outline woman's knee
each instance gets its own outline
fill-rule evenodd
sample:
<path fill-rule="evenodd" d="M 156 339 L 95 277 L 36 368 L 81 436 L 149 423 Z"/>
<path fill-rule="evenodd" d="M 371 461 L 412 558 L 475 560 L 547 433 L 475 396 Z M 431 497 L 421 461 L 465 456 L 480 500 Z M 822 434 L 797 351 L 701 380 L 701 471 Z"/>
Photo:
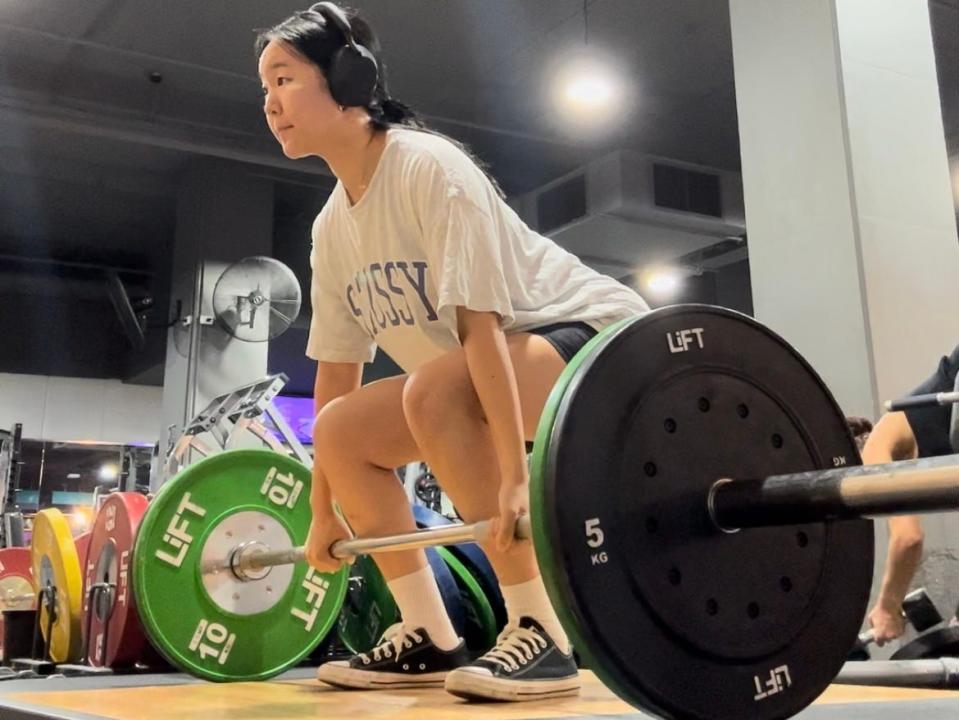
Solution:
<path fill-rule="evenodd" d="M 314 421 L 312 433 L 315 457 L 315 462 L 322 465 L 321 461 L 325 458 L 335 457 L 338 450 L 342 450 L 349 426 L 344 422 L 346 414 L 344 406 L 346 395 L 328 402 L 320 411 Z"/>

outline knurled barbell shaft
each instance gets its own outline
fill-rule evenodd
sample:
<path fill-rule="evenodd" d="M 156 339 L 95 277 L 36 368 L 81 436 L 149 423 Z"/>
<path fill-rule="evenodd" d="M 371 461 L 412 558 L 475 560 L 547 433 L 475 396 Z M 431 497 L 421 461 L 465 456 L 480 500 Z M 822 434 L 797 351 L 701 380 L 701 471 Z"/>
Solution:
<path fill-rule="evenodd" d="M 394 552 L 468 542 L 482 542 L 489 536 L 491 521 L 482 521 L 471 525 L 459 524 L 420 530 L 408 533 L 371 538 L 355 538 L 336 542 L 331 548 L 331 555 L 343 559 L 370 553 Z M 205 572 L 230 569 L 240 578 L 246 573 L 273 566 L 300 562 L 305 559 L 304 547 L 296 547 L 282 550 L 268 551 L 252 549 L 248 552 L 239 552 L 221 568 L 204 568 Z M 529 516 L 523 516 L 517 522 L 515 536 L 519 539 L 530 539 L 532 531 Z"/>
<path fill-rule="evenodd" d="M 716 525 L 725 530 L 837 520 L 926 513 L 959 509 L 959 454 L 884 464 L 810 471 L 751 480 L 720 480 L 713 486 L 708 502 L 709 510 Z"/>
<path fill-rule="evenodd" d="M 715 483 L 708 499 L 708 508 L 716 525 L 725 530 L 860 518 L 953 510 L 959 508 L 959 455 L 886 464 L 811 471 L 751 480 L 720 479 Z M 396 535 L 338 541 L 331 549 L 332 556 L 343 559 L 363 554 L 401 551 L 466 542 L 482 542 L 489 534 L 489 520 L 469 525 L 457 524 Z M 259 569 L 302 561 L 305 556 L 302 546 L 280 550 L 262 550 L 252 546 L 248 551 L 240 551 L 217 566 L 204 568 L 204 573 L 230 569 L 239 577 Z M 516 538 L 531 538 L 529 517 L 522 517 L 517 525 Z"/>

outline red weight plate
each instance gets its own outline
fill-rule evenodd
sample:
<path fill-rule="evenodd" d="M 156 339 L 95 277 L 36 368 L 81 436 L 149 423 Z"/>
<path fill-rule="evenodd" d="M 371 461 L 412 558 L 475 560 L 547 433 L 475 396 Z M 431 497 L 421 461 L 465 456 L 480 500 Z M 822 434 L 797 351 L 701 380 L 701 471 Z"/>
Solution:
<path fill-rule="evenodd" d="M 92 530 L 75 537 L 75 544 L 80 565 L 81 568 L 85 567 L 86 559 L 89 546 L 92 536 Z"/>
<path fill-rule="evenodd" d="M 31 564 L 30 548 L 16 547 L 0 549 L 0 657 L 2 657 L 3 635 L 3 621 L 2 610 L 31 610 L 36 608 L 36 599 Z"/>
<path fill-rule="evenodd" d="M 132 665 L 140 660 L 148 646 L 147 641 L 138 617 L 130 576 L 132 553 L 137 530 L 148 503 L 146 497 L 137 493 L 112 493 L 102 505 L 96 517 L 84 568 L 84 597 L 83 626 L 92 639 L 87 645 L 87 662 L 93 666 L 123 667 Z M 90 589 L 96 582 L 111 585 L 111 591 L 99 591 L 95 602 L 91 603 Z"/>
<path fill-rule="evenodd" d="M 24 579 L 32 588 L 33 584 L 30 549 L 25 547 L 10 547 L 0 549 L 0 582 L 8 579 L 19 578 Z M 20 603 L 13 603 L 17 606 L 10 609 L 30 609 L 30 604 L 20 608 Z M 0 602 L 6 598 L 6 593 L 0 593 Z"/>

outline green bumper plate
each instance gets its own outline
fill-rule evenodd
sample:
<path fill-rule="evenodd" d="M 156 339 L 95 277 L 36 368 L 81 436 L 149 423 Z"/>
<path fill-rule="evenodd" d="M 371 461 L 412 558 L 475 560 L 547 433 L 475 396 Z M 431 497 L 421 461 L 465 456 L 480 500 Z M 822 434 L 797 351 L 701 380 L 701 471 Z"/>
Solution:
<path fill-rule="evenodd" d="M 227 569 L 211 572 L 209 566 L 223 563 L 240 543 L 257 543 L 272 550 L 304 545 L 311 520 L 309 500 L 311 473 L 301 462 L 266 450 L 236 450 L 214 455 L 189 467 L 165 484 L 150 505 L 140 527 L 134 550 L 134 587 L 144 625 L 155 647 L 174 665 L 195 676 L 216 681 L 256 680 L 270 678 L 302 660 L 326 635 L 336 622 L 347 586 L 348 568 L 333 574 L 319 574 L 304 563 L 273 567 L 256 580 L 241 582 Z"/>
<path fill-rule="evenodd" d="M 551 391 L 541 415 L 534 441 L 530 470 L 530 507 L 535 553 L 548 595 L 559 620 L 586 667 L 595 668 L 600 660 L 592 654 L 573 609 L 569 605 L 562 587 L 566 580 L 559 575 L 565 572 L 560 548 L 554 548 L 545 523 L 553 514 L 552 501 L 547 496 L 547 474 L 548 456 L 554 424 L 561 404 L 571 382 L 581 366 L 589 359 L 596 348 L 600 348 L 621 330 L 634 322 L 637 318 L 627 318 L 605 328 L 584 345 L 566 366 Z"/>

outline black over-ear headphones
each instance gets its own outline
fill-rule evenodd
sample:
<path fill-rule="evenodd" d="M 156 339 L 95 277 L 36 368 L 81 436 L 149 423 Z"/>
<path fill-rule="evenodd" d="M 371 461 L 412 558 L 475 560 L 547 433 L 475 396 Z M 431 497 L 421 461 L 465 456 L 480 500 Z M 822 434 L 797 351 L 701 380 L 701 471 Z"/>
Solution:
<path fill-rule="evenodd" d="M 365 47 L 355 40 L 349 21 L 341 8 L 331 2 L 318 2 L 310 9 L 320 14 L 340 31 L 345 39 L 345 44 L 333 54 L 327 76 L 327 80 L 332 97 L 341 107 L 368 107 L 372 101 L 378 77 L 378 66 L 373 54 Z"/>

